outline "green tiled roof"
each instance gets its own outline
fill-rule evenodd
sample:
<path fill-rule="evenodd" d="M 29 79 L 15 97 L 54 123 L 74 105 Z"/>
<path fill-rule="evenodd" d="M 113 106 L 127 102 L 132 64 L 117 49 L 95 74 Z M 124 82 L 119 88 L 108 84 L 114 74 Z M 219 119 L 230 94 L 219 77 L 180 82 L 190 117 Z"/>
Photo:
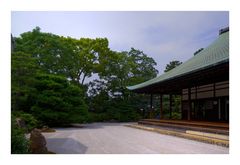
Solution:
<path fill-rule="evenodd" d="M 206 48 L 201 51 L 190 59 L 177 67 L 157 77 L 142 83 L 132 86 L 130 86 L 126 87 L 130 90 L 135 90 L 147 87 L 154 84 L 163 82 L 167 80 L 173 79 L 193 72 L 202 70 L 206 68 L 211 67 L 215 65 L 229 61 L 229 32 L 224 32 L 226 33 L 221 34 L 213 43 Z"/>

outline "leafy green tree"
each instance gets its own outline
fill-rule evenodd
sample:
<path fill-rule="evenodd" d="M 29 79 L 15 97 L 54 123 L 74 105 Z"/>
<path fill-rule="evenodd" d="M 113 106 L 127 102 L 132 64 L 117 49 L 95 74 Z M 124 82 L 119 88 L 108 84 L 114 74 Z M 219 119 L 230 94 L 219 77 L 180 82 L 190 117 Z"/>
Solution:
<path fill-rule="evenodd" d="M 73 61 L 72 61 L 76 66 L 76 81 L 79 82 L 81 78 L 81 84 L 84 84 L 85 78 L 88 77 L 88 78 L 92 76 L 93 73 L 97 73 L 98 70 L 99 60 L 103 56 L 107 56 L 107 55 L 109 52 L 108 44 L 108 40 L 105 38 L 99 38 L 93 39 L 85 38 L 81 38 L 75 42 L 77 42 L 76 48 L 74 52 L 76 55 L 76 59 Z"/>
<path fill-rule="evenodd" d="M 139 97 L 126 89 L 126 86 L 137 84 L 155 77 L 158 72 L 155 68 L 156 62 L 141 51 L 133 48 L 129 51 L 118 52 L 110 50 L 107 38 L 98 38 L 94 39 L 84 38 L 76 39 L 69 37 L 64 37 L 49 33 L 45 33 L 41 32 L 39 27 L 37 27 L 29 32 L 23 33 L 20 37 L 14 38 L 14 52 L 12 55 L 12 110 L 19 110 L 33 114 L 37 119 L 41 120 L 50 125 L 63 124 L 71 122 L 84 122 L 88 118 L 87 107 L 84 100 L 88 96 L 90 110 L 94 108 L 94 112 L 103 113 L 101 117 L 107 120 L 112 119 L 117 119 L 123 121 L 121 118 L 124 113 L 131 115 L 133 110 L 137 108 L 136 103 L 133 98 Z M 101 80 L 91 82 L 83 86 L 85 79 L 93 75 L 97 73 Z M 136 117 L 137 112 L 135 110 L 133 116 L 125 119 L 132 119 Z M 87 87 L 91 89 L 87 92 Z"/>
<path fill-rule="evenodd" d="M 88 90 L 89 95 L 88 98 L 89 110 L 95 112 L 99 113 L 104 112 L 105 112 L 107 105 L 108 107 L 109 101 L 109 97 L 107 85 L 104 81 L 98 80 L 94 80 L 89 83 L 89 92 Z"/>
<path fill-rule="evenodd" d="M 87 110 L 87 106 L 84 101 L 83 96 L 83 92 L 79 86 L 73 85 L 64 77 L 55 75 L 45 74 L 38 74 L 36 77 L 36 82 L 35 86 L 37 94 L 36 97 L 36 103 L 30 108 L 35 117 L 44 123 L 50 125 L 50 126 L 55 125 L 62 125 L 70 123 L 79 122 L 79 123 L 87 121 L 87 116 L 88 112 Z"/>
<path fill-rule="evenodd" d="M 39 66 L 48 73 L 53 74 L 63 75 L 70 79 L 75 83 L 84 84 L 85 78 L 90 76 L 95 72 L 98 58 L 99 58 L 107 53 L 109 49 L 108 46 L 108 40 L 105 38 L 100 38 L 94 39 L 84 38 L 76 39 L 69 37 L 63 37 L 49 33 L 45 33 L 41 32 L 39 27 L 37 27 L 32 31 L 24 33 L 19 37 L 15 39 L 16 41 L 16 46 L 15 50 L 30 54 L 34 57 L 37 58 Z"/>
<path fill-rule="evenodd" d="M 56 58 L 62 56 L 61 43 L 60 41 L 61 37 L 54 35 L 50 33 L 44 33 L 40 32 L 40 28 L 36 26 L 36 28 L 31 31 L 32 32 L 27 32 L 20 35 L 20 37 L 16 38 L 15 39 L 15 52 L 22 52 L 28 54 L 37 59 L 38 65 L 44 70 L 50 73 L 55 73 L 58 69 L 58 58 Z"/>
<path fill-rule="evenodd" d="M 34 114 L 34 117 L 48 125 L 65 124 L 71 122 L 84 122 L 87 118 L 87 107 L 85 103 L 84 98 L 83 90 L 79 85 L 75 85 L 69 82 L 64 76 L 52 74 L 44 73 L 45 69 L 41 69 L 37 63 L 37 58 L 25 53 L 19 51 L 12 53 L 12 64 L 11 73 L 12 88 L 11 92 L 12 106 L 12 111 L 21 111 L 29 113 Z M 30 117 L 25 115 L 24 117 Z"/>
<path fill-rule="evenodd" d="M 129 52 L 127 52 L 129 59 L 130 62 L 129 63 L 131 67 L 131 69 L 129 75 L 131 78 L 129 83 L 131 83 L 128 85 L 134 85 L 134 84 L 143 82 L 153 78 L 157 76 L 158 72 L 158 71 L 155 67 L 157 64 L 153 58 L 149 57 L 142 51 L 132 48 L 131 49 Z"/>
<path fill-rule="evenodd" d="M 130 66 L 128 64 L 128 57 L 126 53 L 112 52 L 110 53 L 112 53 L 109 59 L 107 64 L 104 65 L 104 71 L 99 73 L 100 77 L 100 78 L 104 79 L 107 83 L 108 90 L 110 95 L 113 96 L 115 96 L 119 94 L 124 94 L 124 89 L 126 85 L 126 81 L 128 77 L 128 72 L 130 68 L 129 68 Z M 99 64 L 102 65 L 104 64 Z"/>
<path fill-rule="evenodd" d="M 175 119 L 179 119 L 181 118 L 180 114 L 181 115 L 180 111 L 181 105 L 181 97 L 178 95 L 173 95 L 173 107 L 172 118 Z M 172 61 L 168 64 L 167 64 L 165 69 L 164 72 L 167 72 L 178 66 L 182 64 L 182 62 L 178 61 L 174 60 L 176 61 Z"/>
<path fill-rule="evenodd" d="M 100 78 L 104 79 L 107 83 L 108 89 L 112 96 L 116 96 L 117 95 L 122 97 L 125 98 L 129 95 L 129 91 L 126 88 L 126 86 L 137 84 L 143 82 L 152 78 L 156 77 L 158 71 L 153 67 L 157 64 L 156 63 L 153 59 L 149 57 L 141 51 L 131 48 L 132 49 L 128 52 L 113 52 L 113 50 L 107 58 L 106 56 L 107 62 L 105 60 L 104 62 L 99 64 L 103 69 L 99 72 Z"/>
<path fill-rule="evenodd" d="M 167 64 L 165 69 L 164 72 L 167 72 L 178 66 L 182 64 L 182 62 L 178 61 L 172 61 L 168 64 Z"/>
<path fill-rule="evenodd" d="M 96 80 L 89 85 L 90 91 L 90 102 L 91 108 L 94 112 L 107 114 L 108 118 L 105 120 L 111 120 L 126 121 L 135 120 L 139 119 L 140 110 L 145 105 L 140 105 L 137 101 L 143 100 L 145 96 L 133 94 L 128 89 L 127 91 L 126 86 L 137 84 L 150 79 L 157 76 L 158 71 L 153 67 L 157 64 L 153 59 L 149 57 L 141 51 L 132 48 L 129 52 L 116 52 L 112 51 L 106 56 L 100 60 L 98 67 L 98 74 L 101 79 L 100 81 Z"/>
<path fill-rule="evenodd" d="M 33 94 L 36 92 L 34 86 L 35 80 L 34 76 L 39 70 L 36 59 L 30 56 L 32 55 L 21 52 L 14 52 L 13 54 L 12 52 L 11 67 L 11 97 L 12 105 L 11 107 L 13 111 L 20 110 L 27 112 L 29 111 L 31 106 L 34 101 L 34 99 Z"/>

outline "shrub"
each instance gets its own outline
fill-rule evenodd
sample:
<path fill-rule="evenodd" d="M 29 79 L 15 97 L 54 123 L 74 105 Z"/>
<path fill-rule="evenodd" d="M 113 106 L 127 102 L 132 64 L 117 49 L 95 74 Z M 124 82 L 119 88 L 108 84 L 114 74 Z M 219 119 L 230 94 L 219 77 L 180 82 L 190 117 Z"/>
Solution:
<path fill-rule="evenodd" d="M 29 153 L 29 142 L 26 138 L 24 132 L 24 130 L 17 127 L 16 123 L 16 119 L 13 115 L 12 117 L 12 121 L 11 132 L 11 153 L 14 154 L 25 154 Z"/>
<path fill-rule="evenodd" d="M 101 105 L 104 106 L 104 112 L 99 113 L 95 112 L 93 112 L 89 113 L 89 122 L 94 122 L 111 121 L 117 121 L 122 122 L 135 121 L 139 120 L 141 117 L 137 110 L 137 107 L 135 106 L 130 102 L 125 100 L 117 99 L 113 99 L 107 106 L 105 105 Z"/>
<path fill-rule="evenodd" d="M 21 118 L 23 121 L 24 119 L 24 121 L 26 125 L 26 130 L 24 131 L 31 132 L 32 129 L 33 131 L 33 129 L 41 126 L 40 122 L 31 114 L 25 113 L 21 111 L 17 111 L 12 113 L 15 117 Z"/>
<path fill-rule="evenodd" d="M 34 129 L 34 128 L 39 127 L 39 123 L 35 118 L 33 115 L 25 113 L 23 113 L 20 117 L 25 121 L 27 128 L 29 132 Z"/>
<path fill-rule="evenodd" d="M 126 100 L 116 100 L 115 109 L 116 118 L 118 121 L 123 122 L 135 121 L 139 120 L 141 116 L 140 115 L 137 111 L 137 107 L 131 102 Z"/>
<path fill-rule="evenodd" d="M 181 119 L 181 113 L 179 112 L 173 112 L 172 115 L 172 119 L 177 119 L 177 120 Z"/>
<path fill-rule="evenodd" d="M 65 125 L 71 123 L 80 123 L 87 122 L 87 114 L 88 116 L 87 106 L 84 101 L 83 96 L 83 91 L 81 87 L 72 84 L 64 77 L 55 75 L 43 74 L 39 74 L 36 78 L 37 79 L 35 87 L 37 91 L 36 100 L 36 104 L 31 107 L 31 111 L 36 118 L 43 122 L 43 124 L 51 126 L 58 126 Z"/>
<path fill-rule="evenodd" d="M 96 113 L 90 112 L 88 116 L 88 118 L 87 122 L 91 123 L 92 122 L 100 122 L 109 121 L 110 119 L 109 115 L 105 112 L 103 113 Z"/>
<path fill-rule="evenodd" d="M 177 120 L 181 119 L 181 113 L 177 112 L 172 112 L 172 116 L 171 119 L 176 119 Z M 164 113 L 164 119 L 170 119 L 170 113 L 166 113 L 165 115 Z"/>

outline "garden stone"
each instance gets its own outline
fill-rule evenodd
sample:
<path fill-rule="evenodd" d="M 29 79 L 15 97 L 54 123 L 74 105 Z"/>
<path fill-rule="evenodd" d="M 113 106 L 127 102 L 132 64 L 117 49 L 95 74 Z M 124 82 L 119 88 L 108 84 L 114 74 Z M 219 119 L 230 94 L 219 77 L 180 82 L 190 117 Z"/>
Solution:
<path fill-rule="evenodd" d="M 16 118 L 16 123 L 19 128 L 26 128 L 26 125 L 24 120 L 20 118 Z"/>
<path fill-rule="evenodd" d="M 35 128 L 35 130 L 34 128 L 31 132 L 30 139 L 30 149 L 31 153 L 36 154 L 43 154 L 48 153 L 48 151 L 46 145 L 47 144 L 46 141 L 45 137 L 41 134 L 41 131 Z"/>

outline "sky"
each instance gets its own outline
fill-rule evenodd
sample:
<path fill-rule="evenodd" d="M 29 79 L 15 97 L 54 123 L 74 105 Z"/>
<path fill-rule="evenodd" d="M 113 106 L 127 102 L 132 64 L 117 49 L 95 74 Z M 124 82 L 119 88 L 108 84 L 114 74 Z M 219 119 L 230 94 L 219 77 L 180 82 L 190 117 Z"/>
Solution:
<path fill-rule="evenodd" d="M 215 40 L 218 36 L 219 30 L 228 26 L 229 26 L 229 12 L 225 11 L 143 11 L 99 11 L 59 12 L 45 11 L 41 12 L 37 11 L 13 11 L 11 14 L 11 32 L 13 36 L 18 37 L 22 32 L 30 31 L 37 26 L 40 26 L 42 32 L 48 32 L 63 36 L 69 36 L 75 38 L 80 38 L 84 37 L 91 38 L 99 38 L 104 37 L 108 38 L 110 48 L 115 51 L 129 51 L 131 47 L 138 49 L 154 59 L 157 63 L 156 69 L 159 71 L 159 75 L 163 73 L 166 66 L 171 60 L 178 60 L 184 62 L 192 57 L 194 52 L 201 48 L 205 48 Z"/>

